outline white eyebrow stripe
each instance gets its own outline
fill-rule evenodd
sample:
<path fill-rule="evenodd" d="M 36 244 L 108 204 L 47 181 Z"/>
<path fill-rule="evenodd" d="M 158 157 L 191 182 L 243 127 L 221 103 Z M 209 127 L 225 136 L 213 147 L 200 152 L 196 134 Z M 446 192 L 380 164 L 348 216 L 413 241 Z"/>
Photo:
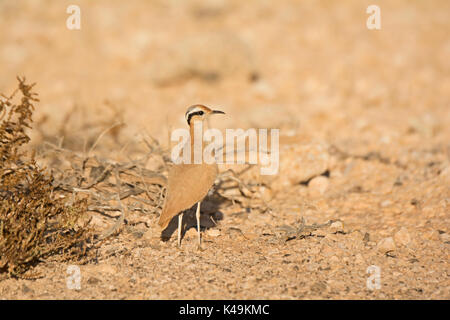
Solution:
<path fill-rule="evenodd" d="M 201 108 L 199 107 L 195 107 L 195 108 L 188 110 L 185 115 L 186 120 L 188 119 L 191 114 L 196 113 L 200 111 L 206 112 Z"/>

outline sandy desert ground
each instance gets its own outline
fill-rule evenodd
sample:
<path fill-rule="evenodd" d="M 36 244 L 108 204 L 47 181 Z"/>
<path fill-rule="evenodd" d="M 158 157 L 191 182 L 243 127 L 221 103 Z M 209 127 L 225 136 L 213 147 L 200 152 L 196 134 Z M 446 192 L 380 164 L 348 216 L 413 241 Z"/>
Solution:
<path fill-rule="evenodd" d="M 211 125 L 218 128 L 280 128 L 280 170 L 276 176 L 258 177 L 254 168 L 241 177 L 259 191 L 249 196 L 236 191 L 216 190 L 229 200 L 217 202 L 214 196 L 206 198 L 202 223 L 203 250 L 197 250 L 194 217 L 186 215 L 188 228 L 179 249 L 174 234 L 169 241 L 162 241 L 158 220 L 159 212 L 128 212 L 122 230 L 99 247 L 96 260 L 80 266 L 82 287 L 76 290 L 67 288 L 68 265 L 47 259 L 33 269 L 43 276 L 33 280 L 9 278 L 0 281 L 0 299 L 449 299 L 450 191 L 450 1 L 311 1 L 165 0 L 143 1 L 22 1 L 0 0 L 0 93 L 11 93 L 17 84 L 16 74 L 35 82 L 40 101 L 34 114 L 31 147 L 41 150 L 47 141 L 83 153 L 111 124 L 121 124 L 105 134 L 93 151 L 97 157 L 117 162 L 140 157 L 146 148 L 143 141 L 152 137 L 167 149 L 170 130 L 185 127 L 184 112 L 191 104 L 200 103 L 225 110 L 227 116 L 211 119 Z M 66 8 L 73 3 L 81 8 L 81 30 L 68 30 Z M 368 30 L 366 8 L 373 3 L 381 8 L 381 30 Z M 115 223 L 118 212 L 109 217 L 91 211 L 93 227 L 103 231 Z M 38 152 L 40 162 L 50 168 L 60 164 Z M 162 161 L 156 157 L 145 163 L 148 170 L 162 167 Z"/>

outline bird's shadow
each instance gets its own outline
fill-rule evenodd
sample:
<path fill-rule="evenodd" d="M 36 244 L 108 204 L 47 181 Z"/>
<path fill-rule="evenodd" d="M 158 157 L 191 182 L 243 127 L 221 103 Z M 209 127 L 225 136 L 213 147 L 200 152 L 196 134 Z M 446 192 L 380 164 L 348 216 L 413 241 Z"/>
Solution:
<path fill-rule="evenodd" d="M 226 199 L 221 197 L 217 194 L 206 197 L 201 203 L 201 210 L 200 223 L 201 229 L 207 229 L 215 227 L 218 221 L 223 220 L 224 216 L 222 212 L 218 211 L 220 206 Z M 181 238 L 183 238 L 186 232 L 191 228 L 197 228 L 197 223 L 195 214 L 197 207 L 196 203 L 194 206 L 189 209 L 184 211 L 183 214 L 182 231 Z M 178 215 L 176 215 L 170 222 L 168 226 L 162 231 L 161 236 L 161 241 L 167 241 L 171 238 L 172 234 L 177 232 L 178 226 Z"/>

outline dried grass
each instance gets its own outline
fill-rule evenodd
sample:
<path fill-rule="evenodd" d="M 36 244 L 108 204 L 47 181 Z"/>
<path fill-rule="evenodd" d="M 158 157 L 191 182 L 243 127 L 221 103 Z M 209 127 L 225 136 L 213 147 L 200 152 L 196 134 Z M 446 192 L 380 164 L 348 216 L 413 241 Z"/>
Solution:
<path fill-rule="evenodd" d="M 0 99 L 0 249 L 0 273 L 4 273 L 8 276 L 22 277 L 26 278 L 31 276 L 25 274 L 30 268 L 40 261 L 57 254 L 60 260 L 79 260 L 86 257 L 86 253 L 92 236 L 91 230 L 87 227 L 88 222 L 80 222 L 87 208 L 87 203 L 85 199 L 76 197 L 69 203 L 55 194 L 54 179 L 46 170 L 38 166 L 34 157 L 34 153 L 29 157 L 22 147 L 31 140 L 25 130 L 31 127 L 34 103 L 38 101 L 37 96 L 32 90 L 34 85 L 28 85 L 24 79 L 18 77 L 18 88 L 9 96 L 2 95 Z M 20 102 L 14 103 L 17 93 L 21 94 Z"/>

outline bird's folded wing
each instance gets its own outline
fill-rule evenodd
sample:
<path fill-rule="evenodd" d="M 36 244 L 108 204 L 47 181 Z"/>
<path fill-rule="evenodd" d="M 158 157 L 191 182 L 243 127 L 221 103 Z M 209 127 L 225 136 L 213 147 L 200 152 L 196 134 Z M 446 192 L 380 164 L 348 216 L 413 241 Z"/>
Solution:
<path fill-rule="evenodd" d="M 172 167 L 169 172 L 167 192 L 162 212 L 158 223 L 162 228 L 166 228 L 172 218 L 181 212 L 190 208 L 205 197 L 213 184 L 217 174 L 217 167 L 215 164 L 211 165 L 201 164 L 197 165 L 193 164 L 179 164 Z"/>

